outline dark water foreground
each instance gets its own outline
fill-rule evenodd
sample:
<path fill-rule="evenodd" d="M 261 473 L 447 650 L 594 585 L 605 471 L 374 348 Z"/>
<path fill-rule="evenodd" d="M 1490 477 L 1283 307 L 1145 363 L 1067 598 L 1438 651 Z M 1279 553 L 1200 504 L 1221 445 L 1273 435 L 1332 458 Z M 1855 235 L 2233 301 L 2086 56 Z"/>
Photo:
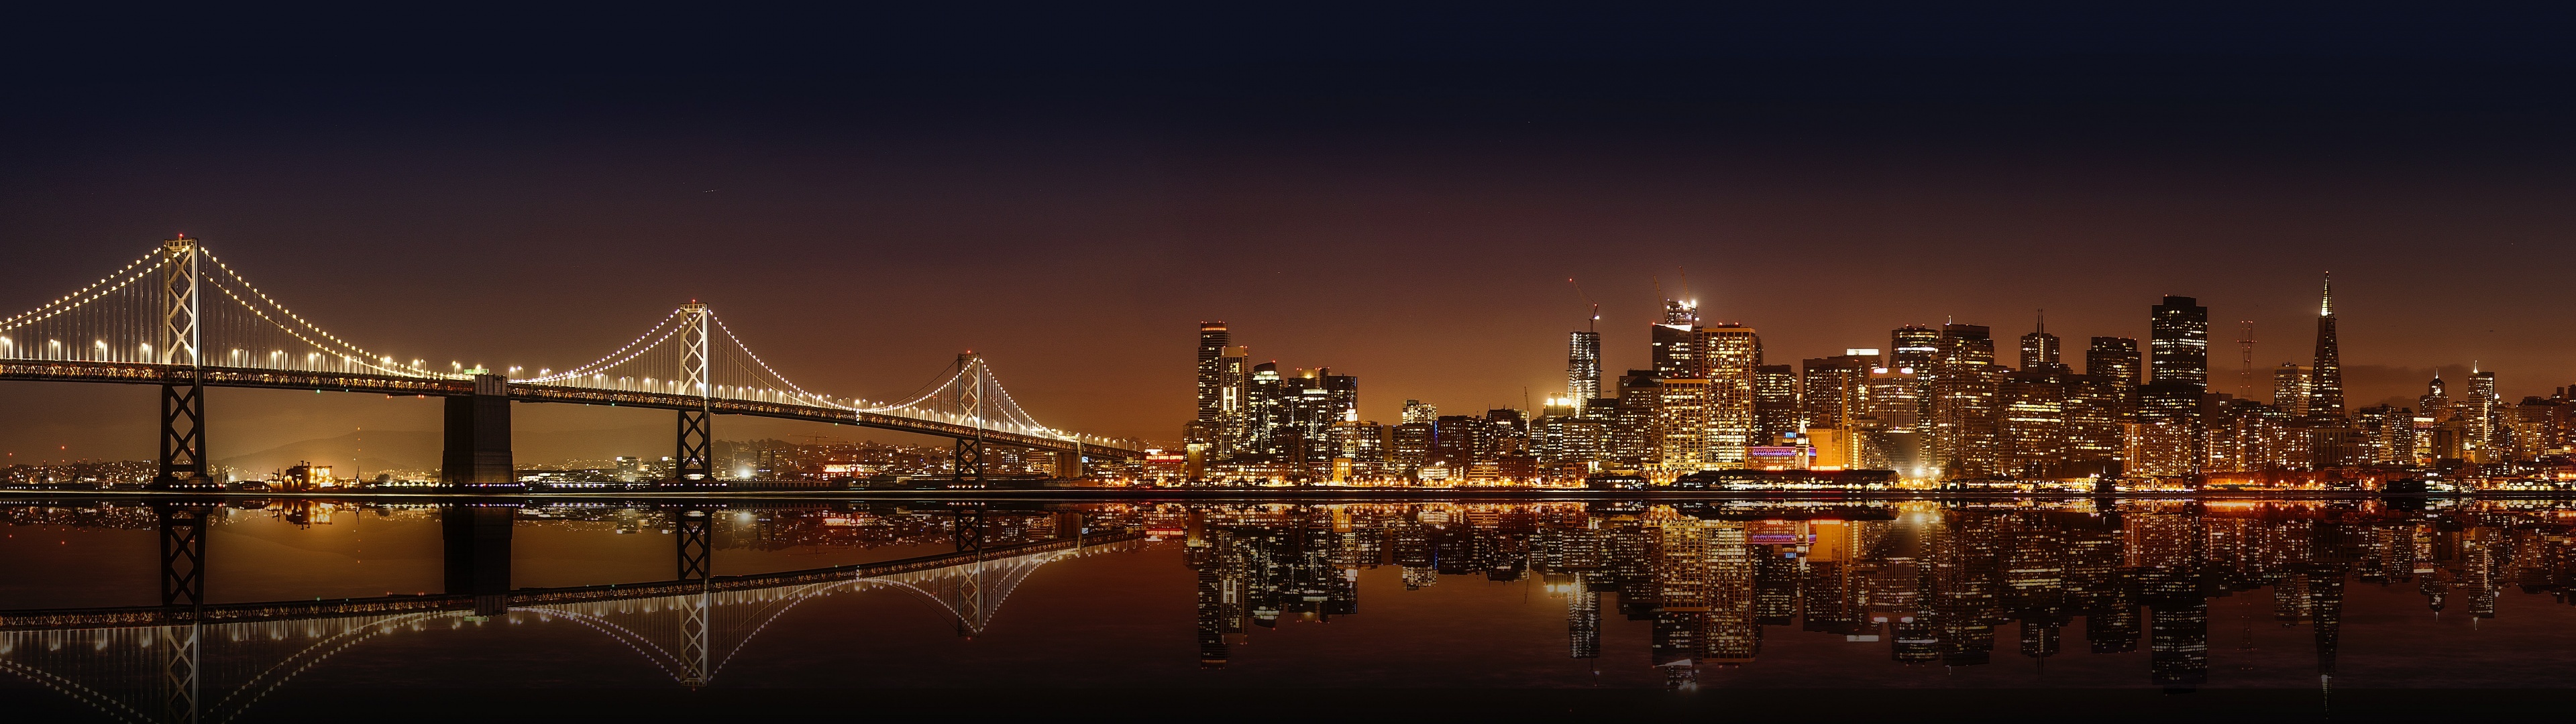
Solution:
<path fill-rule="evenodd" d="M 14 720 L 241 721 L 380 719 L 722 719 L 753 716 L 1308 720 L 1390 714 L 1560 719 L 1626 715 L 1946 720 L 2020 717 L 2302 719 L 2562 712 L 2576 678 L 2575 501 L 2544 499 L 1637 501 L 1102 502 L 701 499 L 526 501 L 235 499 L 46 499 L 0 503 L 0 700 Z"/>

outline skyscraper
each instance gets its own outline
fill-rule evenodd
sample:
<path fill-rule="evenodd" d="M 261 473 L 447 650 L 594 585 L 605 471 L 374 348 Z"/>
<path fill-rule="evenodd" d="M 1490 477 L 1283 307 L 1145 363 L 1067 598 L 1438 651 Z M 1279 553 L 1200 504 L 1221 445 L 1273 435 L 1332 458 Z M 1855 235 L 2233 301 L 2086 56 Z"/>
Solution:
<path fill-rule="evenodd" d="M 1431 422 L 1435 421 L 1438 416 L 1436 405 L 1412 399 L 1407 399 L 1401 411 L 1400 423 Z"/>
<path fill-rule="evenodd" d="M 2116 414 L 2124 420 L 2135 411 L 2136 387 L 2140 382 L 2142 368 L 2139 348 L 2135 339 L 2120 337 L 2092 337 L 2085 356 L 2086 366 L 2085 374 L 2098 379 L 2115 398 L 2114 407 Z"/>
<path fill-rule="evenodd" d="M 1715 468 L 1740 468 L 1747 462 L 1745 447 L 1763 444 L 1760 421 L 1757 415 L 1756 371 L 1762 362 L 1762 349 L 1759 337 L 1753 329 L 1730 323 L 1700 330 L 1701 350 L 1708 382 L 1706 462 Z"/>
<path fill-rule="evenodd" d="M 1985 479 L 1996 474 L 1999 410 L 1997 394 L 1998 372 L 1993 363 L 1995 349 L 1987 326 L 1946 323 L 1941 330 L 1939 358 L 1935 361 L 1930 385 L 1932 393 L 1932 446 L 1936 461 L 1946 479 Z"/>
<path fill-rule="evenodd" d="M 2022 335 L 2019 362 L 2021 371 L 2039 373 L 2058 373 L 2066 371 L 2061 359 L 2060 339 L 2045 331 L 2045 318 L 2043 309 L 2039 315 L 2034 332 Z"/>
<path fill-rule="evenodd" d="M 1891 355 L 1887 366 L 1899 370 L 1909 369 L 1918 373 L 1928 372 L 1938 355 L 1940 331 L 1919 325 L 1908 325 L 1891 331 Z"/>
<path fill-rule="evenodd" d="M 1651 328 L 1653 376 L 1657 381 L 1652 430 L 1657 467 L 1665 471 L 1688 472 L 1703 469 L 1707 463 L 1710 393 L 1707 366 L 1700 353 L 1702 342 L 1695 305 L 1689 302 L 1666 299 L 1664 321 Z"/>
<path fill-rule="evenodd" d="M 2329 273 L 2323 285 L 2314 360 L 2309 375 L 2304 413 L 2309 417 L 2341 419 L 2345 410 L 2335 316 L 2331 299 L 2331 279 Z"/>
<path fill-rule="evenodd" d="M 2204 392 L 2207 387 L 2208 357 L 2208 310 L 2190 297 L 2164 296 L 2161 303 L 2151 308 L 2150 382 L 2182 382 Z"/>
<path fill-rule="evenodd" d="M 1774 445 L 1780 437 L 1796 434 L 1799 430 L 1799 408 L 1796 379 L 1792 365 L 1758 365 L 1754 370 L 1754 389 L 1757 432 L 1754 445 Z"/>
<path fill-rule="evenodd" d="M 1197 421 L 1214 422 L 1224 407 L 1221 376 L 1214 363 L 1230 345 L 1230 333 L 1225 322 L 1201 322 L 1197 355 Z"/>
<path fill-rule="evenodd" d="M 1585 415 L 1587 407 L 1601 392 L 1600 338 L 1596 331 L 1576 331 L 1570 333 L 1566 392 L 1576 415 Z"/>
<path fill-rule="evenodd" d="M 2314 382 L 2313 368 L 2286 362 L 2273 371 L 2273 391 L 2274 405 L 2294 416 L 2304 416 L 2313 398 L 2312 389 Z"/>

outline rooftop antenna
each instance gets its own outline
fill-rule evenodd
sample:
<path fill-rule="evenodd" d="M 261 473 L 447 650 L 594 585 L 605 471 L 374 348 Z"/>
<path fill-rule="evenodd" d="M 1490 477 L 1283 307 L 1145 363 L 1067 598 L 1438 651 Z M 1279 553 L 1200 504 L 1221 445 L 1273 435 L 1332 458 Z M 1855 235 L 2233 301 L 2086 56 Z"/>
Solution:
<path fill-rule="evenodd" d="M 1573 278 L 1567 279 L 1583 301 L 1589 305 L 1591 313 L 1587 321 L 1587 331 L 1597 332 L 1597 322 L 1600 318 L 1598 304 L 1589 298 L 1588 294 L 1583 291 L 1578 281 Z"/>

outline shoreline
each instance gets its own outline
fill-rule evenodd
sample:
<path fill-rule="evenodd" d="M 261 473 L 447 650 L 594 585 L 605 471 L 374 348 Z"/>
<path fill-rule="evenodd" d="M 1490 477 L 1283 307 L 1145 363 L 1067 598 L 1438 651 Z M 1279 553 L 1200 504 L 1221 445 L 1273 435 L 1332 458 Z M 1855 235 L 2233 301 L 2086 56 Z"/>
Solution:
<path fill-rule="evenodd" d="M 1630 500 L 1653 501 L 1737 500 L 1924 500 L 2105 499 L 2130 500 L 2187 499 L 2313 500 L 2412 499 L 2576 499 L 2576 491 L 2520 491 L 2498 490 L 2446 492 L 2311 491 L 2233 491 L 2229 490 L 2088 492 L 2058 491 L 1635 491 L 1507 489 L 1493 490 L 1429 489 L 1379 490 L 1328 489 L 1105 489 L 762 491 L 447 492 L 433 491 L 375 492 L 361 491 L 335 492 L 75 490 L 0 490 L 0 498 L 176 500 L 326 499 L 371 500 L 559 500 L 566 501 L 739 499 L 853 501 L 946 500 L 1083 501 L 1256 500 L 1368 501 L 1373 500 Z"/>

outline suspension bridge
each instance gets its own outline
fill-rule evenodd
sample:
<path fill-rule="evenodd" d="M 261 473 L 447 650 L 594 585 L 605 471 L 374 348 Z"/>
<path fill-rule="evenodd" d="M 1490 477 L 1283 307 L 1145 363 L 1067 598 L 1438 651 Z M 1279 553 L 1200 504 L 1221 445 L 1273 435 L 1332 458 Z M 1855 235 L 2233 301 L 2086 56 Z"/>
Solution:
<path fill-rule="evenodd" d="M 156 504 L 161 520 L 164 605 L 109 608 L 0 611 L 0 670 L 73 699 L 114 720 L 134 722 L 225 722 L 235 720 L 299 675 L 373 639 L 490 624 L 579 626 L 614 642 L 681 687 L 705 687 L 761 633 L 802 604 L 845 593 L 890 590 L 935 605 L 964 637 L 982 634 L 1014 590 L 1044 565 L 1091 555 L 1135 549 L 1143 535 L 1135 530 L 1085 534 L 1078 516 L 1060 523 L 1055 539 L 988 546 L 981 536 L 984 511 L 957 510 L 957 552 L 890 561 L 741 576 L 713 576 L 713 509 L 680 504 L 667 510 L 677 538 L 676 578 L 664 581 L 558 588 L 510 588 L 510 530 L 515 511 L 507 506 L 449 506 L 444 513 L 448 587 L 446 594 L 219 604 L 204 601 L 204 539 L 211 503 Z"/>
<path fill-rule="evenodd" d="M 673 310 L 632 341 L 588 363 L 559 370 L 432 369 L 423 358 L 406 360 L 361 348 L 288 308 L 195 240 L 181 235 L 88 286 L 0 322 L 0 380 L 158 385 L 161 389 L 158 470 L 151 487 L 167 490 L 207 490 L 221 486 L 210 474 L 204 389 L 212 386 L 438 396 L 446 399 L 441 483 L 456 490 L 505 490 L 518 488 L 510 447 L 510 402 L 603 405 L 677 411 L 673 473 L 666 485 L 680 489 L 721 488 L 714 469 L 712 417 L 738 415 L 832 423 L 953 438 L 953 470 L 962 487 L 981 486 L 987 445 L 1018 446 L 1054 455 L 1056 477 L 1079 477 L 1086 458 L 1134 459 L 1143 455 L 1140 442 L 1060 431 L 1039 421 L 1011 397 L 983 358 L 969 351 L 915 393 L 890 401 L 817 394 L 789 379 L 747 346 L 708 305 L 692 301 Z"/>

